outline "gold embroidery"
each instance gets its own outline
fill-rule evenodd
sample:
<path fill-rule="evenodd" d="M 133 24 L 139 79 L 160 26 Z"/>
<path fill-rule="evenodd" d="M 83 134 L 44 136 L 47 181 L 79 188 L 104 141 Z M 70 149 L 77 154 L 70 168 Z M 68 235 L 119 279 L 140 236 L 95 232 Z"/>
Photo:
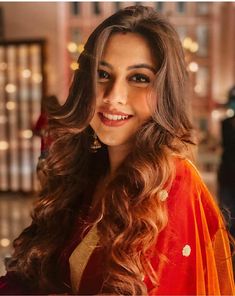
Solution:
<path fill-rule="evenodd" d="M 75 293 L 78 291 L 83 273 L 90 257 L 92 254 L 98 242 L 99 238 L 96 226 L 95 226 L 91 228 L 91 229 L 80 243 L 75 249 L 71 255 L 69 259 L 70 271 L 70 276 L 72 288 L 73 292 Z"/>

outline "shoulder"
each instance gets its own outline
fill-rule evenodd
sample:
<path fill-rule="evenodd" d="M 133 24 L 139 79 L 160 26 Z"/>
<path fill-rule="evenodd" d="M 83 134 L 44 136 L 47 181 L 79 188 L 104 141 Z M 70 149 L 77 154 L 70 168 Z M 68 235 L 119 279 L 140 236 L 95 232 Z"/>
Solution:
<path fill-rule="evenodd" d="M 175 193 L 179 191 L 179 193 L 185 193 L 186 196 L 190 194 L 191 195 L 199 197 L 201 194 L 204 195 L 210 199 L 214 200 L 207 188 L 198 169 L 197 168 L 191 161 L 185 158 L 181 157 L 175 157 L 173 162 L 174 164 L 174 169 L 175 173 L 171 186 L 171 190 L 170 188 L 171 193 Z M 187 196 L 186 198 L 185 196 L 186 200 L 188 200 Z"/>
<path fill-rule="evenodd" d="M 175 175 L 169 194 L 168 205 L 169 219 L 178 220 L 183 223 L 187 223 L 188 227 L 198 227 L 206 225 L 211 236 L 213 236 L 218 229 L 220 224 L 223 223 L 220 211 L 216 201 L 207 188 L 199 172 L 194 164 L 187 159 L 179 157 L 174 158 L 175 171 Z"/>
<path fill-rule="evenodd" d="M 188 159 L 180 156 L 176 156 L 173 160 L 175 172 L 175 177 L 173 183 L 173 184 L 180 181 L 181 183 L 184 179 L 184 182 L 182 182 L 186 185 L 190 185 L 201 186 L 203 182 L 200 173 L 194 164 Z"/>
<path fill-rule="evenodd" d="M 189 160 L 179 157 L 175 157 L 174 162 L 174 166 L 175 174 L 166 201 L 168 212 L 168 222 L 165 228 L 159 234 L 156 245 L 154 249 L 155 253 L 151 260 L 152 265 L 159 277 L 158 288 L 154 287 L 150 280 L 146 279 L 149 294 L 154 295 L 186 295 L 205 294 L 206 289 L 212 284 L 207 284 L 207 277 L 211 275 L 213 280 L 217 281 L 214 277 L 216 270 L 214 251 L 214 246 L 219 228 L 223 228 L 223 221 L 217 205 L 214 199 L 206 187 L 196 167 Z M 204 277 L 204 272 L 210 272 L 212 269 L 213 273 Z M 212 265 L 208 269 L 208 263 Z"/>

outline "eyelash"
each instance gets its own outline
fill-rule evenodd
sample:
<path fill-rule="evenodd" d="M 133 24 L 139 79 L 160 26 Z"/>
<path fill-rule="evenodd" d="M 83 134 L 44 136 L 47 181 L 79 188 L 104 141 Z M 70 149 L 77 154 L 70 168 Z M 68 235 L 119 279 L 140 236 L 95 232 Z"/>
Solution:
<path fill-rule="evenodd" d="M 132 76 L 132 81 L 138 82 L 141 83 L 149 83 L 150 81 L 149 77 L 143 74 L 136 74 Z M 136 80 L 133 80 L 134 77 Z"/>
<path fill-rule="evenodd" d="M 138 73 L 133 75 L 127 80 L 134 82 L 135 83 L 150 83 L 150 78 L 146 75 Z M 103 70 L 98 70 L 98 78 L 100 82 L 105 82 L 111 78 L 111 76 L 107 71 Z"/>
<path fill-rule="evenodd" d="M 98 70 L 98 79 L 101 80 L 106 80 L 110 78 L 110 74 L 107 72 L 103 70 Z M 101 75 L 105 75 L 107 77 L 102 77 Z"/>

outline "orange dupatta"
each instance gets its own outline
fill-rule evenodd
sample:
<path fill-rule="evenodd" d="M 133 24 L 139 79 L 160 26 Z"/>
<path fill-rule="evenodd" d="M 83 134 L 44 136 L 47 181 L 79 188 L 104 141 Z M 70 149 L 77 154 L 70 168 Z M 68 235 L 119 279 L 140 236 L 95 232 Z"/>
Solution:
<path fill-rule="evenodd" d="M 234 281 L 232 268 L 231 255 L 228 236 L 224 224 L 223 219 L 216 203 L 208 191 L 195 167 L 189 161 L 178 158 L 176 160 L 176 176 L 168 196 L 168 207 L 169 219 L 167 227 L 160 233 L 156 248 L 156 257 L 151 259 L 151 263 L 159 276 L 159 281 L 157 286 L 152 284 L 149 278 L 144 278 L 150 295 L 235 295 Z"/>

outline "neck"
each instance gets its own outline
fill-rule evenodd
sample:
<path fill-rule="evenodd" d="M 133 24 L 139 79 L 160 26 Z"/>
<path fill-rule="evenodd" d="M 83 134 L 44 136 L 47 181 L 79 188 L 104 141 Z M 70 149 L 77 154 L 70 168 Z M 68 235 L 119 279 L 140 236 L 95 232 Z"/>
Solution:
<path fill-rule="evenodd" d="M 130 146 L 128 145 L 120 145 L 122 146 L 115 147 L 109 146 L 108 148 L 110 167 L 110 175 L 112 176 L 116 170 L 120 165 L 123 161 L 130 151 Z"/>

